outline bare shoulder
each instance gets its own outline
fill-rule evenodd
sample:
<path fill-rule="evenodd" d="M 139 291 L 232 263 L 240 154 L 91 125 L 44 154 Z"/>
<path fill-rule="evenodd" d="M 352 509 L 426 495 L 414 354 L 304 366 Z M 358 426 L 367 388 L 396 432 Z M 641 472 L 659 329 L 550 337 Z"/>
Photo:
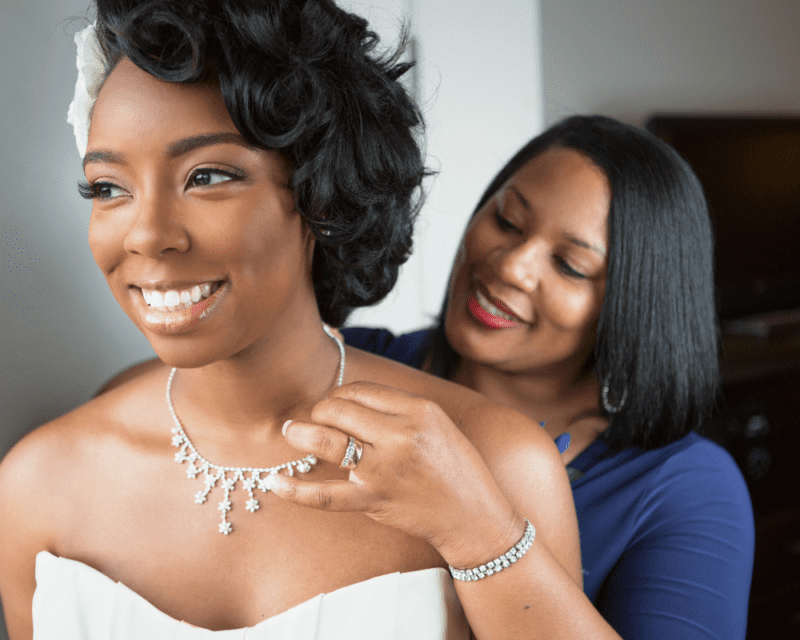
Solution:
<path fill-rule="evenodd" d="M 441 407 L 481 453 L 489 466 L 506 466 L 501 460 L 534 454 L 563 468 L 559 454 L 553 442 L 542 428 L 527 417 L 512 409 L 496 404 L 475 391 L 393 361 L 349 347 L 347 352 L 354 354 L 350 359 L 358 368 L 358 373 L 365 379 L 409 392 L 431 400 Z"/>
<path fill-rule="evenodd" d="M 57 556 L 62 544 L 76 531 L 81 511 L 81 495 L 85 493 L 86 478 L 92 476 L 92 466 L 99 463 L 97 437 L 105 423 L 103 403 L 92 401 L 34 430 L 21 439 L 6 455 L 0 463 L 0 513 L 0 589 L 7 626 L 11 638 L 30 638 L 32 634 L 31 604 L 36 585 L 35 571 L 37 553 L 47 550 Z"/>
<path fill-rule="evenodd" d="M 58 521 L 58 514 L 63 505 L 62 492 L 64 481 L 76 471 L 75 453 L 80 449 L 78 443 L 86 432 L 92 411 L 84 405 L 28 433 L 9 451 L 0 464 L 0 508 L 9 517 L 2 519 L 2 527 L 4 540 L 8 540 L 7 535 L 28 539 L 49 540 L 53 523 Z"/>
<path fill-rule="evenodd" d="M 33 430 L 25 436 L 9 451 L 0 464 L 0 509 L 11 517 L 0 519 L 3 528 L 8 527 L 18 532 L 28 531 L 33 538 L 47 541 L 59 523 L 64 523 L 63 513 L 74 506 L 74 484 L 88 481 L 94 469 L 101 465 L 104 451 L 112 441 L 119 443 L 133 442 L 136 425 L 146 423 L 142 418 L 147 412 L 145 399 L 158 389 L 163 389 L 162 372 L 152 366 L 149 371 L 141 373 L 136 379 L 118 387 Z"/>
<path fill-rule="evenodd" d="M 577 520 L 569 482 L 562 459 L 554 443 L 541 426 L 514 410 L 494 403 L 478 393 L 447 381 L 383 358 L 351 348 L 354 367 L 365 379 L 413 393 L 436 403 L 459 428 L 480 454 L 500 488 L 520 515 L 529 519 L 537 529 L 537 534 L 578 583 L 581 579 L 581 572 Z"/>
<path fill-rule="evenodd" d="M 96 395 L 102 394 L 124 384 L 129 381 L 136 379 L 146 374 L 156 371 L 160 371 L 166 368 L 163 362 L 156 358 L 138 363 L 117 374 L 105 383 L 98 391 Z"/>

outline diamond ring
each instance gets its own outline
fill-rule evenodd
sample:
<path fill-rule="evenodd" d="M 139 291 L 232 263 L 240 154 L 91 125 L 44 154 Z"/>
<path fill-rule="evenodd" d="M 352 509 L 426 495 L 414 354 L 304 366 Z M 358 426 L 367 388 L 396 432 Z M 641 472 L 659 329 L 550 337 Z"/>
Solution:
<path fill-rule="evenodd" d="M 352 437 L 350 437 L 344 457 L 340 465 L 341 468 L 345 468 L 351 470 L 355 469 L 361 458 L 363 452 L 362 445 Z"/>

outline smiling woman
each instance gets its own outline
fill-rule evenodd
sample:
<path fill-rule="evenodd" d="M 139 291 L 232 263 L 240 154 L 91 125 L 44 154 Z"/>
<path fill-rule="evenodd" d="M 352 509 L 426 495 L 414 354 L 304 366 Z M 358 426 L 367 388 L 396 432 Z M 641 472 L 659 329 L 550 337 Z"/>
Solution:
<path fill-rule="evenodd" d="M 439 321 L 435 328 L 397 337 L 379 329 L 343 329 L 347 342 L 453 380 L 538 421 L 552 438 L 570 445 L 562 455 L 570 474 L 580 528 L 585 592 L 605 620 L 622 638 L 725 640 L 745 637 L 754 545 L 753 515 L 743 477 L 728 452 L 697 434 L 714 406 L 717 387 L 717 335 L 713 283 L 713 237 L 706 203 L 698 178 L 672 148 L 648 133 L 602 116 L 575 116 L 557 124 L 526 144 L 500 171 L 481 198 L 463 238 Z M 581 627 L 592 616 L 576 613 L 572 621 Z"/>
<path fill-rule="evenodd" d="M 607 178 L 591 161 L 577 151 L 557 148 L 545 152 L 514 175 L 480 210 L 472 220 L 453 271 L 450 292 L 450 313 L 446 316 L 445 326 L 452 348 L 465 358 L 478 357 L 504 371 L 529 370 L 544 365 L 554 367 L 583 358 L 590 348 L 605 289 L 607 220 L 610 192 Z M 515 331 L 490 331 L 499 328 L 519 329 Z"/>
<path fill-rule="evenodd" d="M 450 383 L 344 346 L 326 325 L 342 323 L 351 309 L 377 301 L 389 291 L 409 250 L 419 188 L 425 172 L 416 138 L 421 120 L 398 79 L 408 66 L 376 51 L 377 40 L 363 20 L 324 0 L 98 0 L 96 25 L 81 34 L 80 44 L 99 42 L 97 85 L 78 86 L 78 99 L 70 112 L 87 176 L 79 191 L 91 200 L 90 249 L 119 305 L 149 340 L 160 359 L 98 398 L 32 432 L 15 446 L 0 465 L 0 592 L 11 640 L 64 640 L 237 637 L 313 639 L 558 638 L 595 633 L 593 623 L 565 630 L 560 612 L 580 610 L 580 565 L 577 530 L 568 481 L 554 444 L 525 417 Z M 506 428 L 499 438 L 488 426 L 500 423 Z"/>
<path fill-rule="evenodd" d="M 80 189 L 94 201 L 88 241 L 95 259 L 120 305 L 149 339 L 162 358 L 181 367 L 195 367 L 249 349 L 279 320 L 312 316 L 316 312 L 310 265 L 314 242 L 301 217 L 296 212 L 285 155 L 248 144 L 235 128 L 218 89 L 203 85 L 167 84 L 144 71 L 123 58 L 106 80 L 95 104 L 84 166 L 88 183 Z M 179 266 L 158 258 L 171 252 L 180 257 Z M 114 149 L 98 148 L 96 141 L 114 140 Z"/>

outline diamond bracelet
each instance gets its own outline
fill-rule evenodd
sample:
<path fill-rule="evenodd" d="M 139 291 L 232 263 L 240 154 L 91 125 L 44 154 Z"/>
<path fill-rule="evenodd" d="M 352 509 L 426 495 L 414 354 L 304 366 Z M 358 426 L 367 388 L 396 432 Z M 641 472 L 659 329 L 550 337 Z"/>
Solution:
<path fill-rule="evenodd" d="M 526 552 L 530 549 L 535 537 L 535 527 L 525 518 L 526 527 L 525 531 L 520 541 L 507 552 L 498 558 L 478 567 L 467 569 L 458 569 L 448 564 L 451 575 L 454 579 L 465 581 L 475 581 L 492 575 L 499 572 L 508 567 L 524 556 Z"/>

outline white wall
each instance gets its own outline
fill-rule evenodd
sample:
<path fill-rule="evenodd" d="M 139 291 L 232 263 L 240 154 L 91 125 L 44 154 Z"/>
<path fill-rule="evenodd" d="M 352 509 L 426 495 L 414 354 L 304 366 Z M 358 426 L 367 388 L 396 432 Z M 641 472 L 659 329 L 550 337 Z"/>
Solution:
<path fill-rule="evenodd" d="M 70 128 L 65 123 L 66 109 L 72 97 L 76 74 L 72 35 L 83 23 L 70 23 L 70 18 L 85 14 L 89 0 L 0 0 L 0 219 L 0 248 L 2 255 L 0 310 L 1 343 L 0 348 L 0 457 L 25 431 L 84 402 L 108 374 L 151 352 L 148 345 L 118 309 L 90 255 L 87 242 L 89 205 L 77 195 L 76 184 L 81 174 L 79 158 Z M 0 623 L 0 639 L 6 638 L 4 626 Z"/>
<path fill-rule="evenodd" d="M 451 265 L 466 222 L 485 186 L 522 143 L 541 130 L 543 119 L 538 34 L 538 2 L 531 0 L 352 0 L 348 3 L 360 13 L 373 17 L 381 36 L 393 42 L 400 16 L 408 20 L 417 45 L 417 83 L 420 101 L 427 128 L 428 166 L 439 173 L 426 183 L 426 202 L 417 222 L 414 253 L 402 270 L 398 285 L 380 305 L 354 312 L 347 325 L 383 326 L 398 332 L 430 325 L 440 308 Z"/>
<path fill-rule="evenodd" d="M 541 0 L 545 114 L 547 125 L 575 113 L 602 113 L 639 126 L 653 111 L 732 113 L 800 113 L 800 1 L 792 0 Z"/>

